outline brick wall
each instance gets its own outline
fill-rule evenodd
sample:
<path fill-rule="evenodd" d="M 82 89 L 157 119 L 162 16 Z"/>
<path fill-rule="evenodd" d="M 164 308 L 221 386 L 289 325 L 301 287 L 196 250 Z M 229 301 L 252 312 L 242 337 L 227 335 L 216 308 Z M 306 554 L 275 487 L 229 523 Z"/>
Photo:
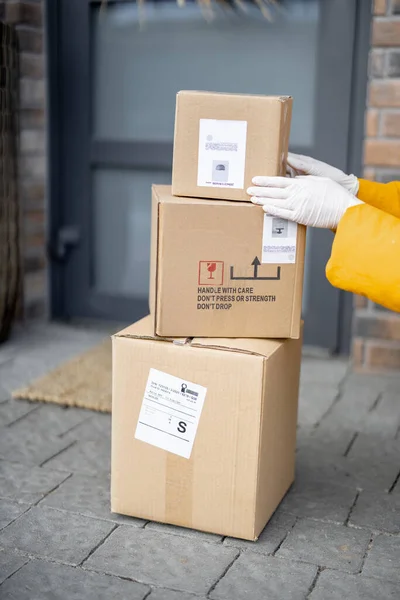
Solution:
<path fill-rule="evenodd" d="M 22 252 L 24 276 L 23 285 L 22 313 L 26 318 L 43 317 L 47 315 L 48 298 L 47 289 L 46 240 L 46 127 L 44 46 L 43 23 L 43 2 L 39 0 L 7 0 L 0 2 L 0 18 L 3 22 L 15 25 L 18 33 L 20 52 L 20 155 L 19 166 Z"/>
<path fill-rule="evenodd" d="M 375 0 L 372 33 L 372 46 L 370 54 L 369 83 L 366 117 L 366 136 L 364 150 L 364 177 L 381 182 L 400 180 L 400 0 Z M 353 353 L 355 369 L 365 371 L 400 370 L 400 316 L 392 313 L 362 298 L 355 298 Z"/>

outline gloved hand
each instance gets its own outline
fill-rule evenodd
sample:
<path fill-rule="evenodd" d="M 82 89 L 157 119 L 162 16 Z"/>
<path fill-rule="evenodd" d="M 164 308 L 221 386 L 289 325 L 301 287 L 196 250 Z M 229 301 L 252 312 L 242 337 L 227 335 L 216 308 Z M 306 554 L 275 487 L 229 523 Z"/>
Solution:
<path fill-rule="evenodd" d="M 256 177 L 252 180 L 255 185 L 247 190 L 252 202 L 262 206 L 264 211 L 273 216 L 296 222 L 303 225 L 331 229 L 335 229 L 348 208 L 363 203 L 337 183 L 328 178 L 309 176 L 301 176 L 296 178 L 274 177 Z"/>
<path fill-rule="evenodd" d="M 288 153 L 287 164 L 287 174 L 292 177 L 302 175 L 308 175 L 329 178 L 338 183 L 352 194 L 356 195 L 359 188 L 359 182 L 356 176 L 346 174 L 341 170 L 322 162 L 307 156 L 290 153 Z"/>

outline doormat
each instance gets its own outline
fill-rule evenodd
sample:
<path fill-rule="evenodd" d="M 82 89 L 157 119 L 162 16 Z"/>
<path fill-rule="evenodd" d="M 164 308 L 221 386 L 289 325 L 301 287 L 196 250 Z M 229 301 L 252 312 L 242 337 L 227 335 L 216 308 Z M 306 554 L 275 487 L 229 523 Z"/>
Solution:
<path fill-rule="evenodd" d="M 13 391 L 13 398 L 54 403 L 61 405 L 79 407 L 104 412 L 111 412 L 112 359 L 111 340 L 107 340 L 88 351 L 66 362 L 26 387 Z"/>

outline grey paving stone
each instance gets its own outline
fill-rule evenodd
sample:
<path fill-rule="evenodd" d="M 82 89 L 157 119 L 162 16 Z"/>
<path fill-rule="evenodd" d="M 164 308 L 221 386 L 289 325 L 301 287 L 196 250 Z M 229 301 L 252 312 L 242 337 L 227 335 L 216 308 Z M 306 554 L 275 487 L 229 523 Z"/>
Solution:
<path fill-rule="evenodd" d="M 0 403 L 4 403 L 10 399 L 10 395 L 6 389 L 0 384 Z M 1 361 L 0 359 L 0 363 L 1 365 Z"/>
<path fill-rule="evenodd" d="M 340 398 L 333 406 L 329 413 L 322 422 L 327 430 L 349 429 L 355 431 L 359 429 L 364 423 L 366 416 L 376 403 L 379 397 L 379 393 L 375 389 L 359 388 L 349 389 L 345 389 Z"/>
<path fill-rule="evenodd" d="M 372 546 L 367 555 L 362 572 L 363 575 L 379 578 L 400 584 L 400 537 L 379 534 L 373 541 Z"/>
<path fill-rule="evenodd" d="M 10 393 L 15 390 L 26 385 L 77 354 L 83 352 L 107 337 L 103 331 L 87 330 L 56 324 L 43 324 L 39 325 L 35 324 L 22 327 L 7 344 L 6 352 L 8 357 L 13 359 L 0 364 L 0 379 L 5 390 Z"/>
<path fill-rule="evenodd" d="M 373 493 L 365 491 L 361 493 L 354 508 L 349 522 L 352 525 L 391 533 L 395 534 L 400 533 L 400 495 L 389 494 L 384 492 L 378 493 Z"/>
<path fill-rule="evenodd" d="M 392 393 L 394 393 L 398 395 L 400 394 L 400 377 L 398 374 L 393 376 L 394 375 L 390 374 L 386 377 L 386 381 L 385 392 Z"/>
<path fill-rule="evenodd" d="M 356 488 L 339 485 L 329 481 L 311 482 L 296 481 L 292 488 L 281 503 L 281 509 L 286 512 L 302 517 L 307 517 L 340 523 L 344 523 L 348 516 L 357 494 Z"/>
<path fill-rule="evenodd" d="M 333 403 L 331 409 L 324 416 L 317 427 L 313 430 L 303 432 L 300 430 L 298 438 L 298 448 L 310 448 L 314 452 L 318 452 L 320 448 L 330 453 L 345 455 L 350 447 L 356 433 L 364 430 L 367 422 L 371 417 L 371 410 L 375 405 L 379 397 L 379 392 L 373 389 L 361 388 L 361 389 L 356 388 L 345 390 L 339 400 Z"/>
<path fill-rule="evenodd" d="M 23 323 L 17 323 L 13 330 L 12 335 L 5 345 L 0 348 L 0 357 L 5 353 L 7 355 L 26 354 L 39 352 L 46 353 L 45 344 L 48 344 L 50 348 L 47 352 L 52 352 L 55 347 L 77 343 L 79 340 L 82 344 L 87 340 L 92 341 L 93 337 L 92 329 L 82 327 L 69 324 L 57 323 L 27 321 Z"/>
<path fill-rule="evenodd" d="M 278 551 L 277 555 L 288 559 L 304 561 L 318 565 L 342 570 L 353 574 L 361 569 L 362 561 L 370 540 L 370 532 L 362 530 L 350 529 L 341 525 L 331 524 L 304 519 L 298 522 L 288 536 Z"/>
<path fill-rule="evenodd" d="M 349 368 L 347 361 L 331 359 L 330 360 L 316 359 L 311 359 L 307 358 L 302 360 L 301 377 L 301 383 L 321 383 L 328 386 L 332 385 L 336 386 L 343 381 Z"/>
<path fill-rule="evenodd" d="M 15 357 L 15 351 L 10 350 L 10 344 L 9 342 L 6 344 L 2 344 L 0 347 L 0 368 L 11 364 Z M 2 397 L 9 394 L 3 383 L 0 387 L 0 392 L 1 390 Z"/>
<path fill-rule="evenodd" d="M 168 535 L 153 531 L 124 526 L 120 526 L 106 541 L 102 546 L 91 555 L 84 566 L 99 571 L 131 578 L 144 583 L 151 583 L 158 587 L 165 587 L 200 594 L 205 594 L 223 573 L 230 563 L 234 560 L 238 553 L 236 549 L 223 547 L 222 545 L 174 535 Z"/>
<path fill-rule="evenodd" d="M 390 489 L 398 474 L 398 461 L 399 451 L 394 447 L 386 452 L 382 443 L 382 453 L 379 453 L 379 443 L 373 452 L 367 452 L 362 450 L 356 454 L 345 457 L 333 454 L 320 446 L 318 450 L 314 447 L 301 447 L 297 453 L 296 470 L 296 476 L 299 480 L 319 482 L 328 480 L 336 483 L 373 491 L 382 491 Z"/>
<path fill-rule="evenodd" d="M 50 434 L 46 435 L 42 432 L 27 426 L 20 427 L 14 426 L 0 428 L 0 458 L 7 459 L 29 465 L 34 465 L 39 466 L 53 456 L 68 446 L 70 442 L 59 439 Z"/>
<path fill-rule="evenodd" d="M 354 475 L 348 465 L 348 461 L 344 457 L 328 451 L 321 445 L 318 447 L 308 446 L 304 446 L 299 449 L 296 458 L 296 476 L 295 480 L 304 483 L 317 484 L 320 482 L 333 481 L 338 484 L 350 486 L 354 488 L 358 483 Z"/>
<path fill-rule="evenodd" d="M 8 525 L 28 509 L 30 505 L 28 504 L 22 504 L 17 502 L 2 498 L 0 498 L 0 530 Z"/>
<path fill-rule="evenodd" d="M 147 600 L 206 600 L 206 596 L 199 596 L 184 592 L 168 590 L 164 588 L 154 588 Z"/>
<path fill-rule="evenodd" d="M 398 374 L 372 375 L 354 373 L 350 373 L 346 379 L 346 389 L 355 388 L 361 389 L 362 388 L 374 389 L 380 392 L 400 392 L 400 377 Z"/>
<path fill-rule="evenodd" d="M 8 394 L 11 394 L 22 387 L 24 387 L 58 365 L 64 359 L 55 358 L 50 356 L 46 361 L 39 357 L 34 357 L 18 356 L 11 361 L 0 366 L 0 379 Z"/>
<path fill-rule="evenodd" d="M 310 600 L 342 600 L 346 599 L 353 600 L 398 600 L 400 590 L 399 586 L 393 583 L 377 579 L 368 578 L 361 575 L 352 575 L 336 571 L 324 570 L 320 575 L 313 591 L 310 596 Z"/>
<path fill-rule="evenodd" d="M 78 442 L 57 456 L 46 463 L 47 467 L 57 470 L 65 470 L 69 472 L 85 473 L 94 475 L 110 473 L 111 467 L 111 447 L 109 439 L 99 439 L 79 442 Z M 67 444 L 67 439 L 63 441 Z"/>
<path fill-rule="evenodd" d="M 379 454 L 379 453 L 385 457 L 390 459 L 400 451 L 400 440 L 395 440 L 387 439 L 383 441 L 375 436 L 369 434 L 361 433 L 360 432 L 349 453 L 350 458 L 361 457 L 374 460 Z"/>
<path fill-rule="evenodd" d="M 54 564 L 37 560 L 33 560 L 2 585 L 1 596 L 2 600 L 101 600 L 105 599 L 120 600 L 143 600 L 150 588 L 136 582 L 126 581 L 111 576 L 88 572 L 79 568 Z"/>
<path fill-rule="evenodd" d="M 222 535 L 213 534 L 182 527 L 179 527 L 172 525 L 154 522 L 150 522 L 146 525 L 146 529 L 152 531 L 174 535 L 182 536 L 184 537 L 205 540 L 211 542 L 215 542 L 219 543 L 222 539 Z"/>
<path fill-rule="evenodd" d="M 375 375 L 371 375 L 360 373 L 352 373 L 350 372 L 346 378 L 345 385 L 345 389 L 373 389 L 378 392 L 382 393 L 387 390 L 388 380 L 386 376 Z"/>
<path fill-rule="evenodd" d="M 5 426 L 10 424 L 31 412 L 37 410 L 37 405 L 31 402 L 12 400 L 10 399 L 0 404 L 0 426 Z"/>
<path fill-rule="evenodd" d="M 369 456 L 361 454 L 355 457 L 348 457 L 347 465 L 349 470 L 355 479 L 358 486 L 362 489 L 376 491 L 387 491 L 391 488 L 398 473 L 398 463 L 396 457 L 396 453 L 386 454 L 384 452 L 380 455 Z"/>
<path fill-rule="evenodd" d="M 107 536 L 112 530 L 114 525 L 105 521 L 90 518 L 45 507 L 41 508 L 34 507 L 0 533 L 0 546 L 24 551 L 39 557 L 47 557 L 71 564 L 78 564 L 88 556 L 89 552 Z"/>
<path fill-rule="evenodd" d="M 379 481 L 382 489 L 389 490 L 394 483 L 398 475 L 399 471 L 400 439 L 396 440 L 383 440 L 367 434 L 360 434 L 352 446 L 347 458 L 354 471 L 361 473 L 360 481 L 364 481 L 362 486 L 370 490 L 371 481 L 375 483 Z"/>
<path fill-rule="evenodd" d="M 258 540 L 254 542 L 231 538 L 226 538 L 224 541 L 224 545 L 231 546 L 241 549 L 263 554 L 272 554 L 290 531 L 296 522 L 296 517 L 283 512 L 279 508 L 264 529 Z"/>
<path fill-rule="evenodd" d="M 111 415 L 107 414 L 94 414 L 82 423 L 71 430 L 62 436 L 65 439 L 73 441 L 91 441 L 101 439 L 106 439 L 110 440 L 111 436 Z"/>
<path fill-rule="evenodd" d="M 79 424 L 90 418 L 91 412 L 86 410 L 72 407 L 62 407 L 47 403 L 45 404 L 33 404 L 37 408 L 12 426 L 12 430 L 20 432 L 23 436 L 28 428 L 44 435 L 59 436 Z"/>
<path fill-rule="evenodd" d="M 9 577 L 24 565 L 28 562 L 28 558 L 23 557 L 11 554 L 10 552 L 6 551 L 0 549 L 0 585 Z M 0 596 L 3 600 L 3 586 L 0 590 Z"/>
<path fill-rule="evenodd" d="M 324 451 L 335 455 L 344 456 L 347 449 L 350 445 L 355 435 L 355 430 L 335 427 L 331 428 L 328 425 L 328 418 L 324 418 L 317 426 L 308 426 L 298 427 L 297 434 L 297 450 L 308 449 L 314 452 Z"/>
<path fill-rule="evenodd" d="M 34 503 L 38 501 L 67 478 L 69 474 L 65 472 L 59 472 L 45 468 L 31 467 L 16 463 L 0 460 L 0 490 L 3 497 L 27 503 Z"/>
<path fill-rule="evenodd" d="M 395 438 L 400 425 L 400 395 L 397 393 L 386 392 L 379 401 L 375 409 L 368 413 L 362 428 L 363 433 L 385 439 Z"/>
<path fill-rule="evenodd" d="M 304 428 L 299 428 L 297 438 L 297 449 L 301 450 L 305 449 L 314 453 L 319 453 L 320 451 L 341 457 L 345 455 L 348 448 L 350 447 L 356 433 L 354 429 L 336 428 L 330 428 L 327 419 L 316 428 L 310 427 Z"/>
<path fill-rule="evenodd" d="M 132 525 L 141 527 L 145 524 L 144 520 L 121 516 L 110 512 L 110 478 L 106 475 L 97 477 L 86 475 L 75 474 L 53 492 L 44 498 L 39 506 L 47 506 L 72 512 L 88 516 Z"/>
<path fill-rule="evenodd" d="M 338 389 L 336 386 L 326 385 L 323 383 L 310 383 L 304 384 L 300 387 L 298 422 L 300 426 L 312 426 L 318 423 L 332 405 L 338 393 Z"/>
<path fill-rule="evenodd" d="M 262 556 L 250 552 L 246 552 L 240 556 L 213 590 L 210 597 L 217 600 L 229 600 L 251 598 L 251 600 L 304 600 L 317 572 L 317 568 L 311 565 L 289 562 L 279 558 Z"/>

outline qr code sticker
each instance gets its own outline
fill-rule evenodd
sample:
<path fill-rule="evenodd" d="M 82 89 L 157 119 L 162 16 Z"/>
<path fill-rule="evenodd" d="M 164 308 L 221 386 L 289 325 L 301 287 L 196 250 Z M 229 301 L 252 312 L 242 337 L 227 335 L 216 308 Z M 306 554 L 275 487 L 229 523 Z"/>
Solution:
<path fill-rule="evenodd" d="M 229 161 L 218 161 L 214 160 L 212 163 L 212 182 L 221 182 L 225 183 L 228 181 L 229 173 Z"/>
<path fill-rule="evenodd" d="M 277 218 L 275 216 L 272 220 L 272 237 L 275 238 L 287 238 L 288 236 L 288 221 L 281 218 Z"/>

